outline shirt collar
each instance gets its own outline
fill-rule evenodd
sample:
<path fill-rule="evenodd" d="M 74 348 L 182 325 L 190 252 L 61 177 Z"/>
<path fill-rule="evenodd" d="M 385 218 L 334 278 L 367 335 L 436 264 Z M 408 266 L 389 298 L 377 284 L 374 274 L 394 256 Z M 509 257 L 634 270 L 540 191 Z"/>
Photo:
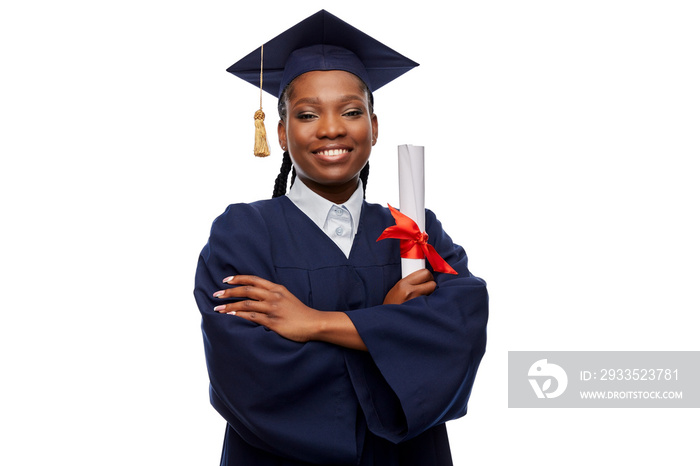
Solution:
<path fill-rule="evenodd" d="M 320 228 L 323 229 L 330 210 L 337 205 L 314 192 L 301 181 L 297 178 L 287 194 L 288 198 Z M 353 235 L 357 233 L 364 195 L 362 184 L 358 182 L 358 187 L 348 200 L 339 206 L 347 209 L 350 213 L 353 225 Z"/>

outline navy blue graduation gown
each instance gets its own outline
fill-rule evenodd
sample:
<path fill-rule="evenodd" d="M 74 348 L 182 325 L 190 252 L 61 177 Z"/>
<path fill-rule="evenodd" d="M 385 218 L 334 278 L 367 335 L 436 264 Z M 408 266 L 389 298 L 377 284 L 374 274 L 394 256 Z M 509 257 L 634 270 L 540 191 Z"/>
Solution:
<path fill-rule="evenodd" d="M 438 288 L 430 295 L 413 299 L 399 305 L 381 305 L 385 296 L 401 277 L 399 240 L 376 240 L 385 228 L 395 223 L 387 208 L 364 202 L 357 235 L 349 258 L 304 214 L 285 196 L 249 204 L 231 205 L 213 224 L 210 237 L 199 258 L 195 284 L 195 296 L 201 315 L 212 406 L 228 421 L 221 465 L 289 466 L 316 465 L 439 466 L 452 464 L 444 422 L 464 415 L 476 372 L 485 348 L 488 299 L 485 282 L 469 273 L 465 251 L 451 241 L 432 212 L 426 211 L 426 228 L 430 243 L 459 275 L 434 273 Z M 363 352 L 321 342 L 295 343 L 248 320 L 212 311 L 221 301 L 211 296 L 223 287 L 222 278 L 238 274 L 256 275 L 286 287 L 306 305 L 319 310 L 347 312 L 369 351 Z"/>

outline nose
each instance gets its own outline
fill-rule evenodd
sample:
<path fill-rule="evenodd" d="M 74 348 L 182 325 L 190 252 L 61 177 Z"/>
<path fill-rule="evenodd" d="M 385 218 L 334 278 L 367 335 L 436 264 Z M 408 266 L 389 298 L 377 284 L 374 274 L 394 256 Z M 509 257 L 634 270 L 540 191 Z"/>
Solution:
<path fill-rule="evenodd" d="M 317 138 L 323 138 L 333 139 L 346 135 L 346 130 L 345 125 L 341 115 L 324 115 L 319 119 L 319 123 L 317 129 Z"/>

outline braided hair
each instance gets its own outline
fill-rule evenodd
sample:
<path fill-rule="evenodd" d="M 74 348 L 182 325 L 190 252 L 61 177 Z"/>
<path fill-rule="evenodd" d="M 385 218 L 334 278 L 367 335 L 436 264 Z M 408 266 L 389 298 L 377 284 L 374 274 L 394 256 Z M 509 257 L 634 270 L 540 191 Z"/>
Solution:
<path fill-rule="evenodd" d="M 293 166 L 289 152 L 285 150 L 283 155 L 283 159 L 280 171 L 275 181 L 272 198 L 276 198 L 286 194 L 287 188 L 287 181 L 291 170 L 292 176 L 290 186 L 293 185 L 296 178 L 296 172 Z M 287 101 L 293 90 L 291 82 L 283 91 L 278 101 L 278 111 L 280 119 L 284 121 L 287 117 Z M 368 97 L 368 105 L 370 113 L 374 113 L 374 104 L 373 95 L 366 84 L 358 78 L 361 87 Z M 369 160 L 360 172 L 360 179 L 363 185 L 363 189 L 366 193 L 369 171 Z"/>
<path fill-rule="evenodd" d="M 288 177 L 290 170 L 292 173 L 292 180 L 290 186 L 293 184 L 296 177 L 296 173 L 291 161 L 291 158 L 288 151 L 284 151 L 282 164 L 280 170 L 280 172 L 275 180 L 274 189 L 272 197 L 274 198 L 279 197 L 285 194 L 287 189 L 287 185 Z"/>

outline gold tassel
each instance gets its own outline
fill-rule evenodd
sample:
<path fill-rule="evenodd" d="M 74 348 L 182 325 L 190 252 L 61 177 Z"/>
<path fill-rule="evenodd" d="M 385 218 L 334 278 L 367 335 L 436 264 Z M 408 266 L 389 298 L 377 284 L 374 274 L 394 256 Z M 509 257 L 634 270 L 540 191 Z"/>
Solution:
<path fill-rule="evenodd" d="M 257 110 L 254 115 L 255 125 L 255 134 L 254 155 L 260 157 L 265 157 L 270 155 L 270 153 L 264 121 L 265 115 L 262 109 Z"/>
<path fill-rule="evenodd" d="M 270 151 L 267 139 L 267 136 L 264 124 L 265 115 L 262 109 L 262 94 L 263 90 L 262 86 L 263 82 L 263 46 L 261 46 L 261 58 L 260 81 L 260 108 L 254 113 L 255 131 L 254 156 L 265 157 L 270 155 Z"/>

